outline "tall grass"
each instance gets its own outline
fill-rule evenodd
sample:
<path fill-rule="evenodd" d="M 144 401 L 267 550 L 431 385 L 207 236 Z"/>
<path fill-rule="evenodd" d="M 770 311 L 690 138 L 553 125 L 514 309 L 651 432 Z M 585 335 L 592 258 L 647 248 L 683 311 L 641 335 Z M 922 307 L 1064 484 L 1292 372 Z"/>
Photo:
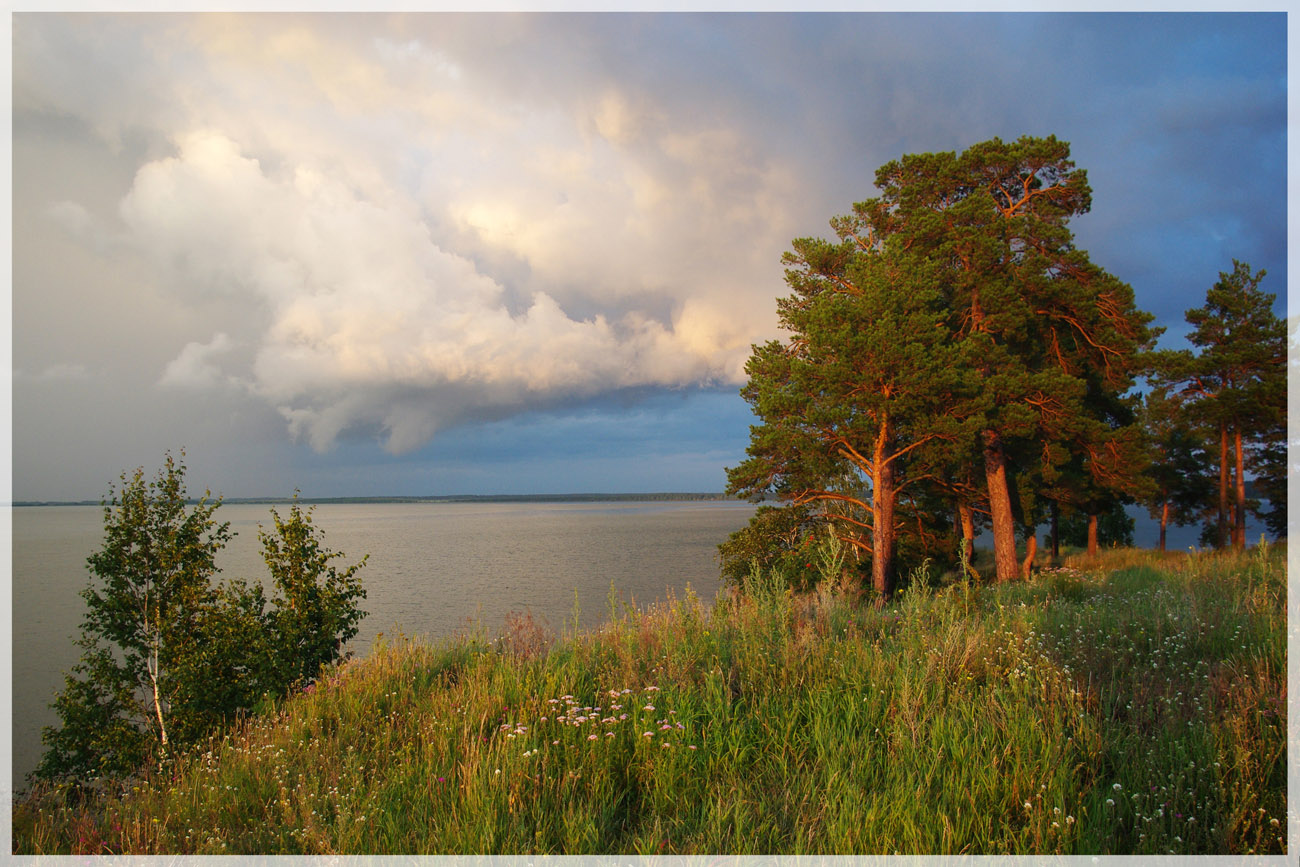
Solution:
<path fill-rule="evenodd" d="M 611 604 L 611 621 L 598 630 L 555 637 L 526 616 L 513 618 L 493 641 L 481 634 L 437 645 L 400 639 L 332 673 L 310 690 L 200 748 L 168 771 L 79 804 L 44 789 L 14 808 L 15 851 L 21 853 L 1195 853 L 1279 853 L 1285 850 L 1285 573 L 1281 552 L 1165 558 L 1124 553 L 1043 572 L 1031 582 L 973 588 L 963 582 L 933 588 L 922 574 L 895 603 L 878 610 L 839 587 L 793 596 L 779 574 L 754 574 L 744 592 L 706 607 L 690 594 L 641 612 Z"/>

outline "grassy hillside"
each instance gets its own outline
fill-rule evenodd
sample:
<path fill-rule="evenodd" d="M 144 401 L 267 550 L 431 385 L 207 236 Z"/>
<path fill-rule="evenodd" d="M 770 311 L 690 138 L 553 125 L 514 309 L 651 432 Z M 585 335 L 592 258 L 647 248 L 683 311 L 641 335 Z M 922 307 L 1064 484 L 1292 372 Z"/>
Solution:
<path fill-rule="evenodd" d="M 124 792 L 72 807 L 50 791 L 15 807 L 15 851 L 21 853 L 1181 853 L 1280 853 L 1285 842 L 1285 566 L 1281 551 L 1232 556 L 1112 552 L 1099 563 L 1046 571 L 1028 583 L 972 589 L 959 584 L 917 590 L 880 611 L 835 592 L 794 598 L 771 576 L 756 581 L 747 595 L 705 607 L 689 596 L 646 612 L 621 611 L 601 630 L 555 640 L 526 618 L 513 619 L 498 639 L 472 638 L 436 647 L 401 639 L 333 673 L 319 685 L 189 757 L 165 777 L 140 780 Z"/>

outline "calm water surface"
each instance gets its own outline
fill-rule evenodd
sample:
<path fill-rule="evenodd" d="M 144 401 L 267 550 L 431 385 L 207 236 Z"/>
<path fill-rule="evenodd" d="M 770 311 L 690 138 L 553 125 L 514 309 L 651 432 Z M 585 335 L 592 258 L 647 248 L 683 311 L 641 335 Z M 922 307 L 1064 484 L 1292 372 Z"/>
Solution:
<path fill-rule="evenodd" d="M 572 621 L 576 602 L 581 626 L 592 627 L 607 617 L 611 582 L 623 601 L 645 605 L 692 588 L 706 602 L 721 588 L 715 546 L 746 523 L 754 508 L 745 503 L 708 502 L 546 503 L 324 504 L 316 508 L 314 520 L 330 549 L 346 554 L 336 565 L 349 565 L 369 553 L 369 560 L 360 573 L 368 593 L 361 607 L 368 612 L 351 647 L 363 656 L 380 633 L 442 638 L 480 623 L 490 636 L 500 631 L 507 613 L 529 611 L 556 631 Z M 48 705 L 63 684 L 63 675 L 80 657 L 75 641 L 85 604 L 77 594 L 87 585 L 86 558 L 102 544 L 102 509 L 96 506 L 16 507 L 13 511 L 13 779 L 16 790 L 41 757 L 40 728 L 58 722 Z M 229 503 L 215 513 L 237 534 L 217 560 L 222 576 L 266 581 L 257 538 L 258 524 L 269 524 L 269 506 Z"/>

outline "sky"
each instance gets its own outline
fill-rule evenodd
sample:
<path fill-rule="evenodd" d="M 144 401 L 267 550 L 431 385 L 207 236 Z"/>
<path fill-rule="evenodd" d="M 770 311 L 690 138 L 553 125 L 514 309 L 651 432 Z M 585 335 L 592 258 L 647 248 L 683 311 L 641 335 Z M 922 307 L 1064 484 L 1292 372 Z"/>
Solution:
<path fill-rule="evenodd" d="M 797 237 L 832 237 L 828 220 L 873 195 L 876 168 L 907 153 L 960 150 L 987 139 L 1056 135 L 1093 186 L 1093 210 L 1071 222 L 1078 246 L 1135 290 L 1138 304 L 1167 329 L 1161 346 L 1186 346 L 1184 315 L 1236 258 L 1269 272 L 1263 284 L 1285 316 L 1287 257 L 1287 26 L 1283 13 L 1228 14 L 866 13 L 437 13 L 359 14 L 14 13 L 12 24 L 12 500 L 99 500 L 123 471 L 158 468 L 165 452 L 184 449 L 190 489 L 233 497 L 433 495 L 512 493 L 720 491 L 744 454 L 753 417 L 738 394 L 751 346 L 778 337 L 775 299 L 787 293 L 780 257 Z"/>

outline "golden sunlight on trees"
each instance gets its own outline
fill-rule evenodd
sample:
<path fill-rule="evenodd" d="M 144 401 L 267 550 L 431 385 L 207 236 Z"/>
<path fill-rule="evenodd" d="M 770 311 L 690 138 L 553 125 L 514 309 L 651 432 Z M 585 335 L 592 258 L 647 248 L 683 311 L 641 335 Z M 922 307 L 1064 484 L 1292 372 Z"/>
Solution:
<path fill-rule="evenodd" d="M 823 511 L 829 530 L 872 559 L 872 585 L 882 600 L 894 590 L 898 533 L 904 530 L 920 556 L 935 549 L 941 528 L 957 514 L 969 540 L 978 508 L 992 524 L 997 581 L 1010 580 L 1021 572 L 1016 550 L 1017 527 L 1030 541 L 1047 503 L 1095 516 L 1146 488 L 1139 480 L 1144 460 L 1130 391 L 1156 335 L 1129 286 L 1100 268 L 1075 246 L 1067 222 L 1092 206 L 1086 174 L 1071 163 L 1067 143 L 1025 136 L 1012 144 L 993 139 L 957 153 L 907 155 L 880 168 L 875 181 L 883 195 L 856 205 L 853 214 L 832 220 L 839 242 L 799 238 L 785 259 L 792 295 L 777 302 L 789 340 L 754 348 L 743 393 L 762 422 L 753 428 L 748 460 L 729 471 L 730 492 L 750 496 L 769 494 L 794 505 L 835 502 L 842 508 Z M 900 492 L 908 492 L 909 515 L 898 511 Z"/>

